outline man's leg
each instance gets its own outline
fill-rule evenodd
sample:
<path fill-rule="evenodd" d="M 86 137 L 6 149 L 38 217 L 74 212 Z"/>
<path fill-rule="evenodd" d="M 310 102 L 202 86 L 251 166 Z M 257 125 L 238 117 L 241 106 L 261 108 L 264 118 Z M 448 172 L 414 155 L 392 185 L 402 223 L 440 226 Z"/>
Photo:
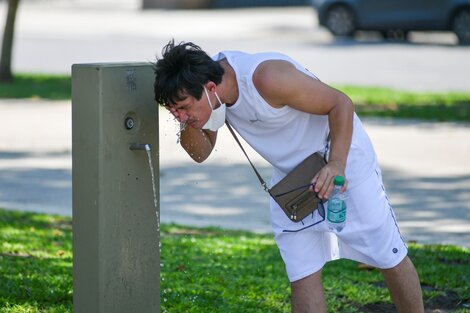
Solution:
<path fill-rule="evenodd" d="M 292 303 L 292 313 L 326 313 L 326 304 L 324 296 L 322 281 L 321 276 L 321 270 L 317 272 L 297 281 L 291 283 Z"/>
<path fill-rule="evenodd" d="M 407 312 L 414 313 L 420 313 L 424 312 L 424 307 L 420 282 L 414 266 L 410 259 L 406 256 L 398 265 L 390 269 L 382 270 L 381 271 L 384 277 L 392 298 L 395 304 L 398 313 L 403 313 Z"/>

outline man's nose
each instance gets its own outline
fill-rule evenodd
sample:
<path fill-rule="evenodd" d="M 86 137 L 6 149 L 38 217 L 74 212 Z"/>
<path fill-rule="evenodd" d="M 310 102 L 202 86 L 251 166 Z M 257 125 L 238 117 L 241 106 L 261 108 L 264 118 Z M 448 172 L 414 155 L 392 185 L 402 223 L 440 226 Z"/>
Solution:
<path fill-rule="evenodd" d="M 181 115 L 181 113 L 179 109 L 175 108 L 174 109 L 173 107 L 169 109 L 170 113 L 174 115 L 175 117 L 179 117 L 177 116 Z"/>
<path fill-rule="evenodd" d="M 186 122 L 189 118 L 188 114 L 183 110 L 180 110 L 176 109 L 175 113 L 172 114 L 177 118 L 177 120 L 180 122 Z"/>

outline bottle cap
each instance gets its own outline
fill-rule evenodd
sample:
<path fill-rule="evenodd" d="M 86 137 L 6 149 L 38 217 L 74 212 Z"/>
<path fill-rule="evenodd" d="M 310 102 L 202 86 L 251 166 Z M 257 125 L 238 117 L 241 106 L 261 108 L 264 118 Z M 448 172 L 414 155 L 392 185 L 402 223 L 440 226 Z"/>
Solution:
<path fill-rule="evenodd" d="M 345 178 L 342 176 L 336 176 L 334 179 L 334 185 L 341 186 L 343 186 L 345 182 Z"/>

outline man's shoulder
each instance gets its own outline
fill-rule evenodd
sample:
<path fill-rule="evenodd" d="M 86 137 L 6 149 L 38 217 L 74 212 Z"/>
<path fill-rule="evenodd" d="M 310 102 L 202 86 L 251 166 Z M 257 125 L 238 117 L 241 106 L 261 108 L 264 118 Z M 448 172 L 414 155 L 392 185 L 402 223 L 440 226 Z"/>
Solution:
<path fill-rule="evenodd" d="M 212 56 L 214 60 L 220 60 L 226 58 L 234 61 L 255 62 L 259 63 L 260 61 L 281 60 L 292 60 L 288 56 L 278 52 L 263 52 L 251 53 L 243 51 L 232 50 L 219 51 L 216 55 Z"/>

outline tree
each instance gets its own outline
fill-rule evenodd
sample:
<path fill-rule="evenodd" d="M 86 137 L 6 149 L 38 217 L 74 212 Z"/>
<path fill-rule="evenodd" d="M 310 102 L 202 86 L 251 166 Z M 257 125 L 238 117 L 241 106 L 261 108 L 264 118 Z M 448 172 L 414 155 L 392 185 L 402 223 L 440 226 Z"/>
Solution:
<path fill-rule="evenodd" d="M 12 58 L 13 42 L 14 28 L 16 16 L 18 5 L 20 0 L 8 0 L 7 16 L 4 30 L 2 46 L 1 54 L 0 59 L 0 81 L 4 82 L 11 81 L 13 77 L 11 69 Z"/>

